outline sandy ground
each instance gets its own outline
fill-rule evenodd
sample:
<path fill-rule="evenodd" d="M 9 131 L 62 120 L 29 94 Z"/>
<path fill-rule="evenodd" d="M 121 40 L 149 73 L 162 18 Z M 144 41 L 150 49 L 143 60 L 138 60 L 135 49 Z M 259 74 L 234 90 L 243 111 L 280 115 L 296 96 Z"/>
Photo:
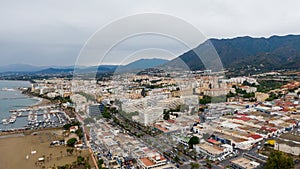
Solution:
<path fill-rule="evenodd" d="M 18 136 L 7 136 L 0 138 L 0 169 L 33 169 L 37 168 L 37 169 L 45 167 L 46 169 L 51 168 L 55 166 L 61 166 L 67 164 L 72 164 L 77 158 L 77 154 L 85 157 L 89 156 L 88 151 L 84 151 L 80 152 L 78 151 L 74 151 L 73 155 L 67 155 L 66 151 L 67 147 L 63 146 L 50 147 L 50 142 L 61 138 L 56 132 L 58 131 L 43 131 L 36 135 Z M 42 157 L 45 156 L 45 162 L 40 164 L 41 165 L 36 165 L 37 159 Z M 35 154 L 31 154 L 32 149 L 33 150 L 38 152 Z M 27 154 L 29 157 L 29 159 L 26 159 Z M 89 157 L 90 161 L 91 161 L 91 157 Z M 93 166 L 91 162 L 89 163 Z"/>
<path fill-rule="evenodd" d="M 45 99 L 41 98 L 37 98 L 40 99 L 39 102 L 31 106 L 28 106 L 32 108 L 42 106 L 46 106 L 52 103 L 50 102 L 52 101 Z"/>

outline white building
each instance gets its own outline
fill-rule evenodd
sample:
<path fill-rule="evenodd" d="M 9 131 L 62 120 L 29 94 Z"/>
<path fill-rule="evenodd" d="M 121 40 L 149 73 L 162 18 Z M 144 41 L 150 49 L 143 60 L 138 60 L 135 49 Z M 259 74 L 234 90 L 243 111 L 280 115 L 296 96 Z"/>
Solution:
<path fill-rule="evenodd" d="M 280 151 L 297 156 L 299 156 L 300 154 L 300 135 L 296 134 L 295 134 L 285 133 L 287 134 L 282 134 L 276 141 L 274 145 L 274 149 Z"/>
<path fill-rule="evenodd" d="M 161 107 L 149 107 L 151 108 L 144 109 L 139 111 L 139 119 L 140 123 L 146 126 L 151 124 L 158 120 L 162 117 L 163 113 L 163 108 Z"/>
<path fill-rule="evenodd" d="M 139 168 L 144 169 L 158 169 L 162 167 L 163 166 L 167 165 L 167 159 L 157 153 L 157 154 L 152 157 L 151 155 L 151 157 L 147 157 L 141 158 L 137 160 L 138 166 Z"/>
<path fill-rule="evenodd" d="M 75 111 L 78 112 L 82 111 L 85 112 L 86 108 L 87 99 L 83 96 L 79 94 L 75 94 L 71 96 L 70 99 L 71 99 L 74 104 L 75 102 Z"/>
<path fill-rule="evenodd" d="M 219 160 L 220 161 L 224 159 L 225 157 L 231 153 L 232 153 L 233 149 L 232 146 L 225 144 L 218 146 L 220 145 L 215 145 L 207 143 L 208 142 L 204 142 L 199 144 L 198 144 L 194 146 L 197 153 L 208 156 L 209 159 L 213 161 Z"/>
<path fill-rule="evenodd" d="M 196 95 L 192 95 L 188 96 L 181 96 L 181 98 L 183 101 L 183 103 L 189 106 L 198 107 L 199 105 L 199 97 Z"/>

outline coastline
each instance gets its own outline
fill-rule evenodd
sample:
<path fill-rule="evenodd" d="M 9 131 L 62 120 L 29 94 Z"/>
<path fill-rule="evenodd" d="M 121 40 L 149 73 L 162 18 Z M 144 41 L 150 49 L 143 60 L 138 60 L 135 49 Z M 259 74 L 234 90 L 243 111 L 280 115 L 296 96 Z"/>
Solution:
<path fill-rule="evenodd" d="M 29 87 L 27 90 L 24 90 L 24 88 L 18 88 L 19 91 L 24 95 L 29 97 L 30 98 L 37 100 L 37 103 L 35 103 L 31 105 L 24 107 L 27 108 L 33 108 L 41 106 L 45 106 L 51 104 L 51 101 L 47 99 L 39 97 L 33 94 L 29 91 L 28 92 Z M 29 84 L 33 84 L 29 81 L 27 81 L 31 83 Z"/>
<path fill-rule="evenodd" d="M 1 95 L 2 97 L 13 98 L 10 100 L 4 100 L 6 101 L 1 104 L 5 104 L 2 106 L 0 120 L 4 119 L 8 119 L 12 114 L 9 111 L 13 109 L 20 109 L 33 108 L 38 107 L 43 105 L 47 105 L 51 101 L 38 97 L 34 96 L 27 92 L 30 87 L 31 83 L 28 81 L 12 81 L 2 80 L 0 84 L 0 92 L 4 92 L 7 93 L 7 97 L 6 95 Z M 25 130 L 24 126 L 20 125 L 24 123 L 24 120 L 20 120 L 22 121 L 16 122 L 18 124 L 13 124 L 9 126 L 5 124 L 0 123 L 0 136 L 5 135 L 11 135 L 24 132 Z M 14 99 L 15 98 L 22 98 L 22 100 L 19 104 L 19 101 Z"/>
<path fill-rule="evenodd" d="M 41 98 L 34 96 L 36 97 L 32 97 L 35 99 L 39 101 L 38 102 L 32 105 L 28 106 L 28 108 L 32 108 L 41 106 L 45 106 L 51 104 L 51 101 L 47 99 Z M 33 96 L 29 96 L 31 97 Z"/>
<path fill-rule="evenodd" d="M 9 88 L 5 87 L 4 90 L 16 90 L 20 91 L 23 95 L 33 99 L 37 100 L 37 102 L 31 105 L 29 105 L 23 108 L 33 108 L 41 106 L 45 106 L 51 104 L 52 102 L 50 100 L 36 96 L 35 94 L 31 93 L 31 91 L 29 89 L 32 87 L 27 87 L 21 86 L 23 87 L 13 88 Z M 4 81 L 13 81 L 17 82 L 18 81 L 22 82 L 26 82 L 30 83 L 31 86 L 34 82 L 33 80 L 1 80 Z"/>

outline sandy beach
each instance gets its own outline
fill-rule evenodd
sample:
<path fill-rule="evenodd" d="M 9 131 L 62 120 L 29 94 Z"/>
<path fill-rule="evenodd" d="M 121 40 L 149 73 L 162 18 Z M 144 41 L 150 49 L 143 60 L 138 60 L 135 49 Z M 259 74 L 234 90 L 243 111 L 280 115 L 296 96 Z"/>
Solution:
<path fill-rule="evenodd" d="M 34 97 L 34 99 L 40 100 L 35 104 L 28 107 L 32 108 L 41 106 L 45 106 L 51 104 L 51 101 L 43 98 Z"/>
<path fill-rule="evenodd" d="M 91 158 L 87 150 L 81 152 L 79 151 L 74 151 L 73 155 L 67 155 L 66 149 L 69 147 L 62 146 L 58 146 L 50 147 L 50 142 L 56 140 L 64 138 L 60 134 L 62 130 L 50 130 L 46 131 L 40 131 L 35 134 L 27 135 L 17 135 L 1 137 L 0 140 L 0 154 L 4 154 L 0 158 L 0 169 L 19 169 L 21 168 L 26 169 L 43 168 L 43 165 L 46 169 L 55 166 L 61 166 L 67 164 L 72 164 L 76 159 L 78 155 Z M 44 157 L 46 161 L 39 165 L 35 165 L 39 158 Z M 37 152 L 34 154 L 30 153 L 33 151 Z M 90 163 L 93 167 L 93 164 L 91 160 Z M 25 159 L 27 155 L 28 159 Z"/>

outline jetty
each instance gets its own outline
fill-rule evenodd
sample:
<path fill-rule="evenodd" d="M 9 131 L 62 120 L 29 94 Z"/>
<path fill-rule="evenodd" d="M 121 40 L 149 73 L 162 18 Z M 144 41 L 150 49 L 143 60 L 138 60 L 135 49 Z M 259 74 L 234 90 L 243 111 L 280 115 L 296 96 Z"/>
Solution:
<path fill-rule="evenodd" d="M 57 108 L 57 106 L 55 105 L 50 105 L 46 106 L 43 106 L 31 108 L 24 108 L 11 110 L 9 111 L 10 113 L 21 112 L 37 111 L 41 111 L 51 109 Z"/>

